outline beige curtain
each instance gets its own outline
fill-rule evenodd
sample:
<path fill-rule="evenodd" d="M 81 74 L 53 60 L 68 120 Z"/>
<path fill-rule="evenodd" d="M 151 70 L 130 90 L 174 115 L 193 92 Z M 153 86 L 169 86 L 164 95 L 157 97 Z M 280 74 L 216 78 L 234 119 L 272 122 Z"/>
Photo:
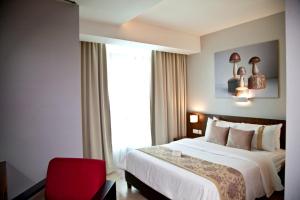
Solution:
<path fill-rule="evenodd" d="M 174 137 L 186 136 L 186 93 L 187 61 L 187 56 L 185 55 L 164 52 L 152 51 L 151 99 L 151 123 L 152 141 L 153 145 L 157 145 L 166 143 L 172 141 Z"/>
<path fill-rule="evenodd" d="M 113 168 L 111 130 L 110 113 L 107 80 L 107 72 L 106 49 L 104 44 L 85 42 L 81 42 L 81 63 L 82 97 L 82 111 L 83 133 L 83 145 L 84 157 L 99 159 L 104 159 L 106 162 L 107 172 L 111 172 Z"/>

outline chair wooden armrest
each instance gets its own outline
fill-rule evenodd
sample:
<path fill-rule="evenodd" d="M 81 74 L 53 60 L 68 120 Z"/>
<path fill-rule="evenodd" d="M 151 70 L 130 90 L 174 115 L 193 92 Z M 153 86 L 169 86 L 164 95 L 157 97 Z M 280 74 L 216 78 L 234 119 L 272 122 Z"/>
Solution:
<path fill-rule="evenodd" d="M 93 200 L 116 200 L 116 183 L 113 181 L 111 181 L 107 180 L 104 185 L 100 188 L 93 198 Z M 46 179 L 44 179 L 28 189 L 14 198 L 12 199 L 15 200 L 25 200 L 29 199 L 45 188 Z"/>
<path fill-rule="evenodd" d="M 15 200 L 26 200 L 32 197 L 45 188 L 46 179 L 43 179 L 43 180 L 37 183 L 33 186 L 28 189 L 14 198 L 12 199 Z"/>
<path fill-rule="evenodd" d="M 106 180 L 105 184 L 100 188 L 93 198 L 93 200 L 116 200 L 116 182 L 114 181 Z"/>

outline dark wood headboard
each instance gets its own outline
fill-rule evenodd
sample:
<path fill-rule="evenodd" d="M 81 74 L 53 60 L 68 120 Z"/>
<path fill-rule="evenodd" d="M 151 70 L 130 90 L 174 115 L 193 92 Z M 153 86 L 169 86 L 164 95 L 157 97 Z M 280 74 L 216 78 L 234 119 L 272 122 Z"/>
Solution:
<path fill-rule="evenodd" d="M 198 129 L 202 130 L 202 134 L 204 135 L 205 134 L 207 119 L 209 117 L 211 118 L 216 117 L 221 120 L 240 123 L 245 122 L 243 123 L 257 124 L 266 125 L 270 125 L 282 123 L 283 125 L 281 129 L 280 144 L 282 149 L 285 149 L 286 131 L 286 121 L 284 120 L 271 119 L 257 118 L 246 117 L 232 116 L 213 114 L 209 114 L 197 112 L 188 112 L 187 115 L 187 136 L 190 137 L 197 137 L 200 135 L 194 134 L 193 133 L 192 129 Z M 198 123 L 190 123 L 189 120 L 191 114 L 197 114 L 198 116 Z"/>

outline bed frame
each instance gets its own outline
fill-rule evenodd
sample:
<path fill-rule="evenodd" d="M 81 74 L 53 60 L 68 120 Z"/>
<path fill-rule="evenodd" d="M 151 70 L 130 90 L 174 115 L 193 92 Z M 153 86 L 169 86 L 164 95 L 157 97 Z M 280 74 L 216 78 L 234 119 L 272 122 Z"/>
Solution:
<path fill-rule="evenodd" d="M 270 125 L 282 123 L 280 142 L 281 148 L 285 149 L 286 126 L 286 121 L 284 120 L 271 119 L 255 118 L 246 117 L 232 116 L 213 114 L 208 114 L 196 112 L 187 112 L 187 137 L 194 138 L 200 136 L 192 133 L 192 129 L 198 129 L 203 131 L 201 132 L 205 134 L 206 124 L 208 117 L 213 118 L 211 117 L 216 117 L 221 120 L 242 123 L 242 122 L 247 123 L 267 125 Z M 125 172 L 125 178 L 127 182 L 127 185 L 129 189 L 133 186 L 138 189 L 143 196 L 150 200 L 170 200 L 166 197 L 141 181 L 136 177 L 132 174 L 126 171 Z M 198 123 L 189 123 L 189 116 L 192 114 L 197 114 L 199 118 Z M 284 186 L 284 178 L 285 170 L 284 165 L 279 173 L 278 173 L 282 181 Z M 281 196 L 283 192 L 275 192 L 275 196 Z M 262 200 L 267 198 L 263 197 Z M 273 195 L 271 198 L 272 199 Z"/>

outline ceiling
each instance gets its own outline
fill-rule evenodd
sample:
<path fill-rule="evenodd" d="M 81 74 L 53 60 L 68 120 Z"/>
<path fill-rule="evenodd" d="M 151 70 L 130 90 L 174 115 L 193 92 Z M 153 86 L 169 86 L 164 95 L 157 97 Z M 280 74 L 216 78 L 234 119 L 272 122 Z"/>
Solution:
<path fill-rule="evenodd" d="M 80 8 L 80 18 L 89 20 L 102 22 L 114 24 L 121 24 L 129 21 L 137 16 L 141 14 L 146 10 L 162 0 L 75 0 Z"/>
<path fill-rule="evenodd" d="M 115 24 L 122 24 L 131 20 L 153 25 L 169 29 L 193 34 L 198 36 L 224 29 L 230 27 L 281 12 L 285 10 L 284 0 L 76 0 L 80 7 L 80 18 Z"/>
<path fill-rule="evenodd" d="M 163 0 L 155 6 L 147 10 L 136 18 L 136 20 L 176 30 L 192 33 L 198 35 L 202 35 L 220 30 L 243 23 L 267 16 L 284 11 L 285 9 L 284 0 Z"/>

